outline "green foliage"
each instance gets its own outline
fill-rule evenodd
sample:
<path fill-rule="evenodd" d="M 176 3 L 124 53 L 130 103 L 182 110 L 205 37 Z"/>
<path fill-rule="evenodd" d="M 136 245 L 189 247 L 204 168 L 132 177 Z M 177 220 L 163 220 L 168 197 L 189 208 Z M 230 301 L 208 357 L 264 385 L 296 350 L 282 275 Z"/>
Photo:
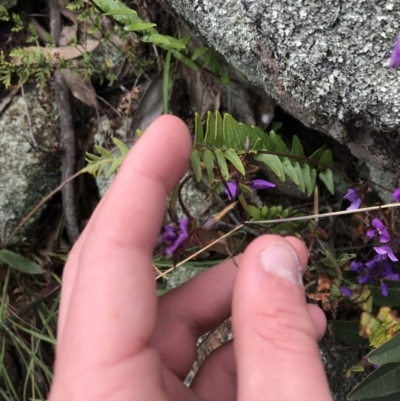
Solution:
<path fill-rule="evenodd" d="M 31 260 L 24 257 L 14 252 L 4 249 L 0 251 L 0 264 L 4 264 L 9 266 L 16 270 L 20 271 L 24 273 L 33 274 L 43 274 L 44 270 L 36 263 Z"/>
<path fill-rule="evenodd" d="M 84 6 L 84 0 L 72 0 L 68 6 L 67 7 L 68 9 L 72 11 L 76 11 L 82 9 Z"/>
<path fill-rule="evenodd" d="M 349 401 L 356 400 L 366 400 L 371 401 L 376 400 L 376 401 L 380 400 L 384 401 L 399 400 L 400 396 L 400 362 L 395 363 L 390 363 L 382 365 L 372 373 L 365 379 L 349 394 L 347 398 Z"/>
<path fill-rule="evenodd" d="M 7 10 L 4 6 L 0 6 L 0 21 L 9 21 L 10 18 Z"/>
<path fill-rule="evenodd" d="M 100 146 L 96 145 L 95 146 L 96 151 L 101 155 L 99 156 L 89 153 L 86 154 L 86 160 L 88 164 L 81 172 L 87 172 L 97 177 L 104 172 L 107 179 L 119 168 L 123 161 L 126 155 L 129 151 L 129 148 L 121 141 L 116 138 L 112 138 L 113 141 L 119 151 L 119 155 L 116 155 L 111 152 Z"/>
<path fill-rule="evenodd" d="M 24 25 L 22 21 L 22 20 L 18 14 L 13 13 L 11 18 L 14 24 L 14 27 L 10 30 L 14 32 L 18 32 L 24 29 Z"/>
<path fill-rule="evenodd" d="M 333 164 L 331 151 L 321 149 L 308 158 L 305 157 L 300 140 L 294 135 L 291 151 L 279 135 L 272 131 L 268 134 L 256 127 L 238 123 L 231 115 L 227 114 L 222 118 L 219 112 L 213 114 L 209 112 L 204 130 L 200 117 L 196 114 L 195 123 L 195 136 L 194 151 L 198 153 L 192 160 L 192 166 L 198 180 L 202 179 L 199 173 L 203 161 L 212 185 L 214 181 L 214 169 L 218 166 L 224 176 L 225 180 L 229 179 L 226 164 L 231 163 L 240 174 L 245 175 L 245 164 L 249 158 L 266 165 L 283 181 L 288 177 L 298 186 L 301 191 L 311 195 L 314 189 L 318 171 L 319 176 L 329 191 L 333 193 L 334 188 L 332 171 L 325 167 L 321 167 L 312 160 L 322 161 L 327 165 Z M 245 143 L 251 142 L 249 149 L 245 150 Z M 214 155 L 209 155 L 212 150 Z"/>
<path fill-rule="evenodd" d="M 303 216 L 304 214 L 300 212 L 296 211 L 291 207 L 284 209 L 280 205 L 276 206 L 269 207 L 269 208 L 265 205 L 260 209 L 252 205 L 249 205 L 249 209 L 251 218 L 250 221 L 257 221 L 268 220 L 291 217 L 299 216 Z M 298 221 L 300 222 L 286 222 L 274 224 L 267 225 L 271 232 L 278 233 L 283 233 L 294 234 L 304 222 Z"/>

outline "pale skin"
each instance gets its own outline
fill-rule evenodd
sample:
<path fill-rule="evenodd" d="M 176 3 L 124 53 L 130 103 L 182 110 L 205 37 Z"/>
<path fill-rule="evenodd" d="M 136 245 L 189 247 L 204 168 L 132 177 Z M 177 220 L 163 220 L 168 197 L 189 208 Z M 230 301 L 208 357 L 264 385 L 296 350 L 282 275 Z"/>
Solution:
<path fill-rule="evenodd" d="M 239 268 L 231 261 L 226 261 L 157 299 L 152 262 L 152 253 L 162 225 L 168 193 L 188 169 L 191 141 L 188 129 L 182 121 L 172 116 L 162 116 L 153 123 L 128 155 L 111 187 L 102 200 L 69 256 L 64 273 L 59 319 L 57 352 L 54 383 L 48 401 L 133 401 L 201 401 L 263 401 L 267 400 L 282 401 L 330 401 L 331 398 L 317 345 L 325 330 L 326 322 L 322 311 L 314 305 L 307 305 L 303 287 L 285 274 L 289 264 L 297 262 L 303 272 L 307 263 L 307 250 L 301 241 L 292 237 L 282 238 L 271 234 L 259 237 L 248 246 L 244 254 L 236 257 Z M 233 320 L 234 340 L 222 346 L 209 356 L 189 388 L 182 384 L 194 361 L 197 337 L 215 328 L 230 316 Z M 275 251 L 268 254 L 267 267 L 261 263 L 260 254 L 267 248 Z M 281 271 L 270 270 L 271 266 L 281 266 Z"/>

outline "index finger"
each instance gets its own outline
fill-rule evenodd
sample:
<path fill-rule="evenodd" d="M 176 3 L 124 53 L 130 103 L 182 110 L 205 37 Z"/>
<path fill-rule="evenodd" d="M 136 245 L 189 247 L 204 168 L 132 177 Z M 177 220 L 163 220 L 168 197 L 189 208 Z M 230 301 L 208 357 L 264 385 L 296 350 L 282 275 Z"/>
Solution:
<path fill-rule="evenodd" d="M 156 298 L 154 278 L 151 262 L 153 248 L 159 233 L 165 210 L 166 196 L 187 169 L 191 146 L 191 139 L 186 125 L 178 118 L 171 116 L 163 116 L 156 120 L 139 140 L 128 155 L 108 192 L 102 200 L 76 247 L 72 252 L 66 267 L 59 326 L 59 351 L 64 340 L 68 342 L 68 347 L 82 349 L 82 343 L 90 344 L 88 354 L 93 349 L 102 349 L 102 355 L 105 359 L 108 353 L 115 359 L 127 352 L 140 348 L 149 336 L 154 326 L 156 312 Z M 86 355 L 90 360 L 93 356 Z"/>

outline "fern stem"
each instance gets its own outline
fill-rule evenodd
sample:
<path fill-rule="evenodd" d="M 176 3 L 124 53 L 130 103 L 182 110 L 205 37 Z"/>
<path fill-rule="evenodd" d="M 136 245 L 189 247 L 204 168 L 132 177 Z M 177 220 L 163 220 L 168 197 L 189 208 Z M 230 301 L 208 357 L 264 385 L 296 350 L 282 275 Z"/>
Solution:
<path fill-rule="evenodd" d="M 163 114 L 168 114 L 169 89 L 170 79 L 170 75 L 171 55 L 171 51 L 167 51 L 164 68 L 163 77 Z"/>

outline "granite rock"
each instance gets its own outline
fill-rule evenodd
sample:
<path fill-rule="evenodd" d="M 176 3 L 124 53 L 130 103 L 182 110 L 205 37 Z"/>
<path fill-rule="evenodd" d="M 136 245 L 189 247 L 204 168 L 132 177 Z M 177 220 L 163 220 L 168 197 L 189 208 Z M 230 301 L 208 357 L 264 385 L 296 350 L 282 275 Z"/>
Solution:
<path fill-rule="evenodd" d="M 59 130 L 56 119 L 57 115 L 55 111 L 48 113 L 40 105 L 37 100 L 37 94 L 33 91 L 26 91 L 25 96 L 15 96 L 8 108 L 1 114 L 0 121 L 0 227 L 5 227 L 5 237 L 7 238 L 10 233 L 32 208 L 38 204 L 42 198 L 59 185 L 60 179 L 60 167 L 57 155 L 54 154 L 54 146 L 59 137 Z M 36 225 L 40 213 L 36 213 L 13 240 L 20 243 L 31 236 L 32 231 Z M 31 134 L 27 117 L 28 113 L 31 125 Z M 32 134 L 37 146 L 33 144 Z"/>
<path fill-rule="evenodd" d="M 317 2 L 308 0 L 200 0 L 164 0 L 186 23 L 192 32 L 202 37 L 253 85 L 262 88 L 270 95 L 287 111 L 308 126 L 327 134 L 348 145 L 354 155 L 374 165 L 380 169 L 396 172 L 400 166 L 398 155 L 400 150 L 399 130 L 400 124 L 400 71 L 389 69 L 387 65 L 397 34 L 400 30 L 400 3 L 393 0 L 324 0 Z"/>

